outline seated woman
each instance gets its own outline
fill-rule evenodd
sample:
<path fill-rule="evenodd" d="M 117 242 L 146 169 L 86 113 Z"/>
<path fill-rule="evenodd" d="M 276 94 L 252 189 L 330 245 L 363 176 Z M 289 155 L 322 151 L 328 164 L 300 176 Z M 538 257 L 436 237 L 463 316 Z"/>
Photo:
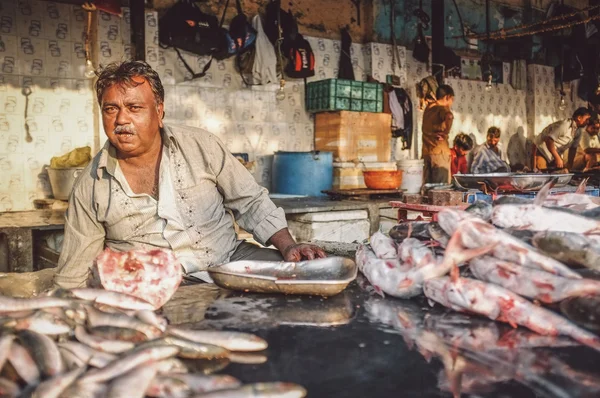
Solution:
<path fill-rule="evenodd" d="M 509 172 L 510 168 L 508 164 L 505 160 L 499 143 L 501 132 L 499 128 L 495 127 L 490 127 L 487 132 L 486 143 L 479 146 L 473 151 L 473 158 L 470 169 L 472 174 L 481 174 L 497 172 Z"/>
<path fill-rule="evenodd" d="M 467 154 L 473 147 L 473 142 L 472 138 L 467 135 L 463 133 L 459 133 L 454 139 L 453 144 L 453 148 L 449 151 L 451 151 L 451 174 L 453 175 L 458 173 L 463 174 L 468 174 L 468 169 Z"/>

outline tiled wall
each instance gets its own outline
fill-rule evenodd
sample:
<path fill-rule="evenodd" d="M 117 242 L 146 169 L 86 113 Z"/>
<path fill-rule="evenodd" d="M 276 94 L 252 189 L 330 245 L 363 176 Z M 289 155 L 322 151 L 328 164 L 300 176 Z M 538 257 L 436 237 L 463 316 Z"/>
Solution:
<path fill-rule="evenodd" d="M 32 209 L 32 199 L 50 196 L 50 187 L 42 166 L 49 163 L 50 157 L 62 154 L 78 146 L 94 145 L 94 96 L 90 80 L 84 78 L 84 55 L 83 38 L 86 14 L 77 6 L 30 0 L 0 0 L 0 174 L 0 211 Z M 146 58 L 159 73 L 165 87 L 166 122 L 202 127 L 218 135 L 232 152 L 247 152 L 256 163 L 254 176 L 263 186 L 270 187 L 272 158 L 275 151 L 307 151 L 313 148 L 313 117 L 304 111 L 304 86 L 301 80 L 286 81 L 284 101 L 275 100 L 277 85 L 244 88 L 231 59 L 214 62 L 205 78 L 192 80 L 174 51 L 158 48 L 157 13 L 149 11 L 146 16 Z M 553 82 L 553 69 L 545 67 L 529 66 L 529 91 L 515 90 L 509 85 L 497 85 L 489 92 L 484 91 L 485 83 L 465 80 L 449 80 L 456 93 L 454 134 L 461 132 L 472 134 L 478 143 L 484 142 L 486 129 L 492 125 L 500 126 L 505 149 L 510 147 L 517 158 L 525 158 L 525 138 L 539 132 L 543 126 L 558 118 L 552 108 L 558 103 Z M 396 145 L 392 155 L 395 160 L 420 157 L 420 134 L 422 113 L 418 109 L 414 84 L 429 74 L 426 65 L 414 60 L 410 51 L 399 47 L 401 68 L 392 69 L 392 47 L 386 43 L 352 44 L 350 54 L 356 78 L 364 80 L 369 73 L 381 81 L 389 74 L 398 74 L 413 100 L 415 132 L 412 151 L 401 151 Z M 98 14 L 97 56 L 100 64 L 130 58 L 129 12 L 125 8 L 123 18 L 103 13 Z M 316 56 L 316 75 L 308 81 L 336 77 L 341 49 L 338 41 L 308 37 Z M 199 71 L 208 58 L 185 54 L 187 62 Z M 22 90 L 27 86 L 33 90 L 27 102 Z M 26 125 L 31 135 L 31 142 L 26 141 Z M 569 103 L 568 113 L 577 105 Z M 100 144 L 106 136 L 100 131 Z"/>

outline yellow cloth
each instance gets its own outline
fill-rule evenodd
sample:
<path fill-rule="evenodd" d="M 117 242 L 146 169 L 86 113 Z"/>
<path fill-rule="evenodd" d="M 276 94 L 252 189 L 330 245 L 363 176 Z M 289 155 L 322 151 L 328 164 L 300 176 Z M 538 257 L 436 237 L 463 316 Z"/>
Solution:
<path fill-rule="evenodd" d="M 89 146 L 77 148 L 64 155 L 56 157 L 51 158 L 50 165 L 51 168 L 58 168 L 85 167 L 91 160 L 91 149 Z"/>

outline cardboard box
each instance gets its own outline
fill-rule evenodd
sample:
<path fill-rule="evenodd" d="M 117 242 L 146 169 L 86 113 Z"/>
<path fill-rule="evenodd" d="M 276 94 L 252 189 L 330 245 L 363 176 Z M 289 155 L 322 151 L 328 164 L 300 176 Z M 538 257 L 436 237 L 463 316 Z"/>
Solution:
<path fill-rule="evenodd" d="M 391 115 L 383 113 L 339 111 L 335 112 L 316 113 L 315 118 L 315 150 L 333 152 L 334 162 L 389 162 L 391 157 Z"/>

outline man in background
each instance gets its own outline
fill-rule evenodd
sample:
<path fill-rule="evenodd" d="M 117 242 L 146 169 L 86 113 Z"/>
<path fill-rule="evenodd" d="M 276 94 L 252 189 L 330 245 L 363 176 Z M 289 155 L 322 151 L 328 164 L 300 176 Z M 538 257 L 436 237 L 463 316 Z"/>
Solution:
<path fill-rule="evenodd" d="M 451 179 L 451 155 L 448 138 L 453 122 L 453 115 L 450 109 L 453 103 L 454 97 L 454 90 L 448 85 L 440 85 L 436 91 L 436 101 L 431 103 L 425 110 L 423 116 L 422 130 L 423 134 L 423 149 L 424 171 L 423 175 L 424 183 L 450 183 Z"/>
<path fill-rule="evenodd" d="M 501 130 L 497 127 L 493 126 L 488 129 L 485 143 L 479 146 L 473 151 L 472 160 L 470 168 L 472 174 L 481 174 L 499 172 L 509 172 L 510 169 L 505 159 L 500 142 Z"/>
<path fill-rule="evenodd" d="M 593 114 L 589 120 L 588 125 L 583 129 L 582 129 L 580 142 L 575 157 L 573 167 L 574 170 L 583 171 L 587 171 L 598 166 L 598 154 L 600 154 L 600 143 L 598 139 L 598 135 L 600 131 L 600 119 L 598 114 Z"/>

